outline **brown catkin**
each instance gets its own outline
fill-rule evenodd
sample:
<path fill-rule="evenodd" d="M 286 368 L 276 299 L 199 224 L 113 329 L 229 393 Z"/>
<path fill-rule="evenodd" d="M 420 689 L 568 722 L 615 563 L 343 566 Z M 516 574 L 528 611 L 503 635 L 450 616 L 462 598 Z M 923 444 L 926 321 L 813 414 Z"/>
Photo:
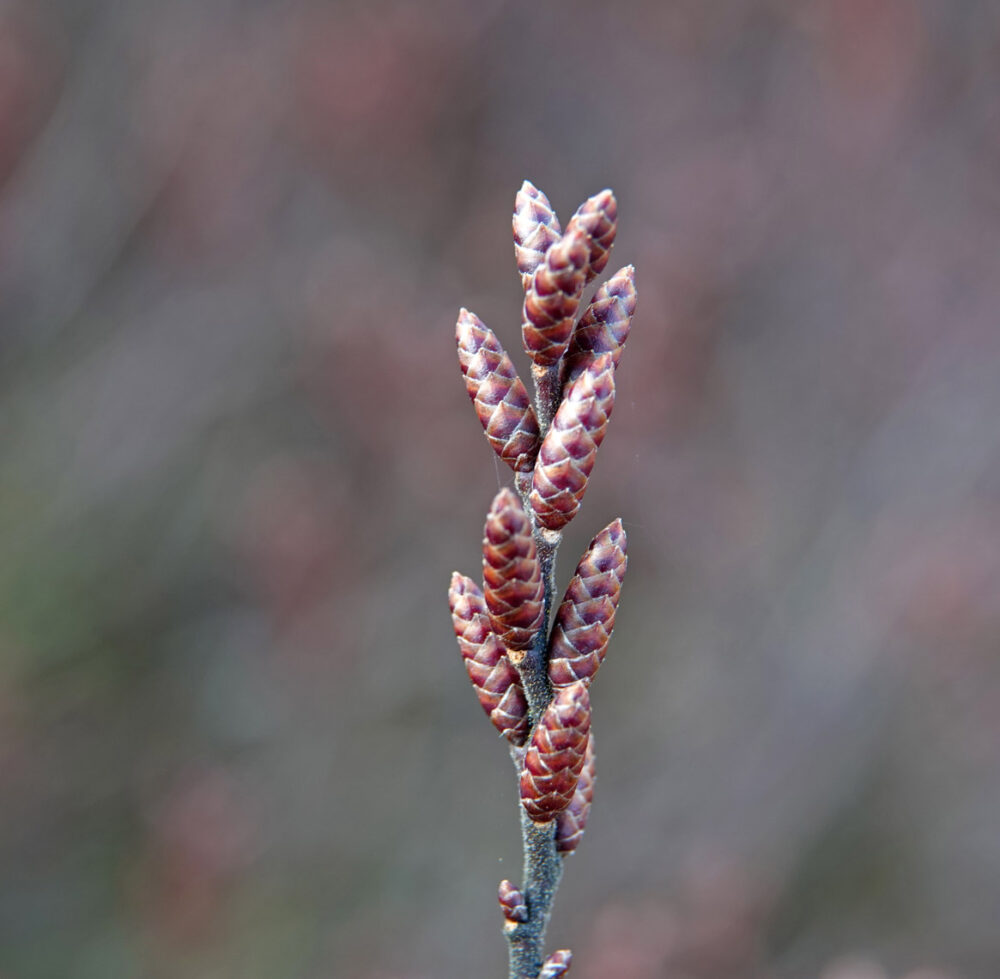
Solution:
<path fill-rule="evenodd" d="M 611 189 L 606 189 L 591 197 L 580 206 L 567 225 L 566 232 L 567 236 L 577 229 L 585 231 L 589 241 L 588 267 L 585 277 L 587 284 L 606 267 L 616 235 L 617 227 L 617 201 Z"/>
<path fill-rule="evenodd" d="M 600 355 L 591 362 L 568 388 L 541 446 L 533 472 L 530 502 L 539 523 L 549 530 L 560 531 L 575 515 L 582 501 L 599 447 L 605 435 L 615 398 L 614 364 L 611 354 Z"/>
<path fill-rule="evenodd" d="M 633 266 L 627 266 L 617 272 L 605 283 L 601 285 L 575 329 L 567 351 L 565 362 L 566 382 L 571 383 L 594 358 L 602 353 L 610 353 L 617 369 L 630 330 L 632 317 L 636 306 L 636 292 Z"/>
<path fill-rule="evenodd" d="M 467 390 L 490 444 L 501 458 L 516 472 L 527 472 L 531 470 L 540 445 L 538 424 L 526 388 L 518 376 L 511 360 L 492 331 L 474 314 L 463 308 L 460 312 L 456 326 L 456 338 L 459 361 Z"/>
<path fill-rule="evenodd" d="M 561 238 L 560 223 L 546 195 L 526 179 L 516 196 L 512 223 L 516 262 L 525 290 L 530 285 L 533 274 L 543 259 L 549 247 Z"/>
<path fill-rule="evenodd" d="M 596 776 L 595 767 L 594 735 L 591 729 L 588 739 L 584 763 L 572 798 L 568 807 L 557 816 L 556 847 L 559 852 L 565 855 L 574 852 L 583 836 L 590 813 Z"/>
<path fill-rule="evenodd" d="M 603 661 L 612 632 L 627 564 L 626 535 L 620 519 L 613 522 L 594 538 L 579 563 L 558 610 L 549 645 L 549 677 L 554 686 L 563 686 L 581 680 L 589 684 Z"/>
<path fill-rule="evenodd" d="M 589 250 L 589 238 L 584 230 L 578 229 L 564 236 L 549 248 L 534 274 L 525 294 L 522 321 L 522 335 L 524 348 L 537 366 L 549 367 L 557 363 L 565 352 L 572 333 L 588 266 Z"/>
<path fill-rule="evenodd" d="M 591 719 L 589 694 L 585 684 L 577 683 L 557 690 L 553 699 L 535 727 L 525 755 L 520 777 L 520 797 L 527 814 L 536 822 L 551 821 L 570 804 L 583 766 Z"/>
<path fill-rule="evenodd" d="M 530 647 L 543 623 L 544 611 L 544 587 L 530 521 L 515 493 L 505 486 L 495 497 L 485 523 L 483 545 L 484 596 L 493 630 L 511 651 L 521 651 Z"/>
<path fill-rule="evenodd" d="M 470 578 L 455 572 L 452 576 L 448 594 L 453 626 L 466 669 L 481 705 L 496 728 L 516 746 L 524 743 L 528 727 L 527 705 L 519 674 L 510 662 L 502 643 L 492 631 L 482 589 Z"/>

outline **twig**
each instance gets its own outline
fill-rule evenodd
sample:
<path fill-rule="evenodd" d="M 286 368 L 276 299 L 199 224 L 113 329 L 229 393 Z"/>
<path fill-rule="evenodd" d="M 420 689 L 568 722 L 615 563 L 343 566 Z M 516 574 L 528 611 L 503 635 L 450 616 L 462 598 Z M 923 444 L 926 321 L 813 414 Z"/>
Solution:
<path fill-rule="evenodd" d="M 483 544 L 483 588 L 456 571 L 449 590 L 449 603 L 462 657 L 482 707 L 509 743 L 520 787 L 524 889 L 502 880 L 498 892 L 509 949 L 509 979 L 555 979 L 570 969 L 571 952 L 561 949 L 543 960 L 545 933 L 566 855 L 574 851 L 587 825 L 595 776 L 589 686 L 606 653 L 626 565 L 624 529 L 618 519 L 597 535 L 579 563 L 561 605 L 555 610 L 555 560 L 563 529 L 578 510 L 614 404 L 614 375 L 635 309 L 634 269 L 628 265 L 601 287 L 577 324 L 582 289 L 605 267 L 616 232 L 617 204 L 607 189 L 581 205 L 563 232 L 547 197 L 526 181 L 516 197 L 513 225 L 516 258 L 525 292 L 522 320 L 523 345 L 532 359 L 535 408 L 498 338 L 476 316 L 463 308 L 456 327 L 459 361 L 468 391 L 492 448 L 512 467 L 517 494 L 501 488 L 487 515 Z"/>

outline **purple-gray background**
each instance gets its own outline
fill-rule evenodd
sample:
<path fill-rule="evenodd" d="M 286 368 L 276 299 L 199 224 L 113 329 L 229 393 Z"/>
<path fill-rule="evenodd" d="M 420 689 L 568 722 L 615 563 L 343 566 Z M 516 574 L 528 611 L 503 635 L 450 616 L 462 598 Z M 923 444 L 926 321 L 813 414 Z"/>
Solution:
<path fill-rule="evenodd" d="M 586 500 L 561 549 L 561 582 L 596 529 L 622 515 L 632 556 L 615 638 L 594 692 L 599 778 L 591 827 L 565 875 L 549 938 L 577 952 L 574 979 L 900 979 L 925 966 L 955 979 L 995 979 L 1000 960 L 1000 6 L 939 0 L 648 0 L 644 2 L 405 2 L 9 0 L 0 4 L 0 968 L 2 979 L 153 977 L 157 979 L 434 979 L 505 974 L 496 881 L 520 875 L 513 772 L 464 679 L 444 600 L 450 571 L 476 572 L 484 510 L 508 472 L 492 458 L 464 392 L 454 354 L 454 315 L 465 304 L 492 326 L 527 374 L 517 337 L 520 294 L 509 234 L 514 192 L 528 176 L 566 218 L 587 195 L 612 185 L 620 203 L 620 232 L 609 270 L 635 263 L 640 303 L 618 378 L 618 404 Z"/>

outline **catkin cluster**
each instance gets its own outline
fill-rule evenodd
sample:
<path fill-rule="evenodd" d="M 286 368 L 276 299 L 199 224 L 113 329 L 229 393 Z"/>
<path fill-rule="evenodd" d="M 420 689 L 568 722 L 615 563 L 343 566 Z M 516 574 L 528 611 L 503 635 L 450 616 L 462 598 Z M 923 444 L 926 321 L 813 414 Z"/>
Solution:
<path fill-rule="evenodd" d="M 626 533 L 617 519 L 595 536 L 580 561 L 549 629 L 548 610 L 555 605 L 540 555 L 543 550 L 551 563 L 563 529 L 579 510 L 614 406 L 616 370 L 629 332 L 636 301 L 633 267 L 628 265 L 610 277 L 584 306 L 584 290 L 607 265 L 617 228 L 617 201 L 607 189 L 583 203 L 563 229 L 546 196 L 526 180 L 514 201 L 513 229 L 516 263 L 523 284 L 522 343 L 531 361 L 534 403 L 497 336 L 476 315 L 462 308 L 456 326 L 458 359 L 467 390 L 491 447 L 513 469 L 515 490 L 500 489 L 486 516 L 482 549 L 482 585 L 456 571 L 449 587 L 449 605 L 462 659 L 482 707 L 498 731 L 508 740 L 519 771 L 520 801 L 529 819 L 541 825 L 555 821 L 554 846 L 563 857 L 574 851 L 584 833 L 593 795 L 595 764 L 589 687 L 606 654 L 626 568 Z M 509 881 L 501 882 L 499 897 L 508 930 L 518 929 L 531 915 L 530 899 Z M 563 950 L 547 959 L 540 974 L 555 977 L 569 969 L 570 952 Z"/>

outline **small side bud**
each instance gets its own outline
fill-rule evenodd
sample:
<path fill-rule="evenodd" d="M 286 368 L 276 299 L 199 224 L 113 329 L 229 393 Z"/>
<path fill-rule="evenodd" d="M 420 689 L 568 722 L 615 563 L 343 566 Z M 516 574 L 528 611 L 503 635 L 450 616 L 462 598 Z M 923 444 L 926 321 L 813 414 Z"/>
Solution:
<path fill-rule="evenodd" d="M 550 530 L 559 531 L 574 517 L 581 504 L 599 447 L 605 436 L 615 397 L 614 364 L 611 354 L 602 354 L 592 361 L 570 386 L 542 443 L 533 472 L 530 503 L 540 524 Z"/>
<path fill-rule="evenodd" d="M 557 849 L 562 855 L 567 855 L 575 850 L 583 836 L 590 813 L 596 776 L 595 768 L 594 736 L 591 730 L 588 740 L 584 763 L 574 794 L 568 807 L 557 816 L 556 845 Z"/>
<path fill-rule="evenodd" d="M 459 361 L 468 393 L 490 444 L 500 457 L 516 472 L 530 472 L 538 452 L 540 441 L 538 425 L 526 388 L 518 376 L 510 358 L 493 332 L 474 314 L 463 308 L 460 312 L 456 327 L 456 338 Z"/>
<path fill-rule="evenodd" d="M 568 223 L 566 231 L 567 235 L 578 228 L 586 232 L 589 240 L 588 268 L 586 274 L 587 284 L 606 267 L 616 235 L 617 227 L 617 201 L 611 189 L 606 189 L 591 197 L 580 206 Z"/>
<path fill-rule="evenodd" d="M 540 264 L 549 248 L 562 237 L 560 223 L 546 195 L 526 179 L 516 196 L 512 224 L 517 266 L 525 289 L 530 285 L 533 274 Z"/>
<path fill-rule="evenodd" d="M 584 763 L 591 720 L 589 693 L 585 684 L 577 683 L 558 690 L 537 724 L 526 752 L 520 777 L 520 797 L 528 816 L 536 822 L 549 822 L 568 807 L 573 797 Z"/>
<path fill-rule="evenodd" d="M 564 686 L 579 680 L 590 683 L 604 659 L 613 629 L 623 580 L 627 566 L 626 534 L 619 518 L 596 536 L 581 559 L 558 610 L 549 645 L 549 675 L 553 686 Z"/>
<path fill-rule="evenodd" d="M 498 899 L 505 918 L 508 922 L 517 923 L 528 921 L 528 909 L 522 891 L 506 879 L 501 881 L 498 890 Z"/>
<path fill-rule="evenodd" d="M 483 593 L 472 579 L 455 572 L 452 576 L 448 596 L 454 630 L 466 669 L 480 704 L 498 731 L 515 745 L 524 744 L 528 729 L 527 705 L 519 674 L 511 663 L 501 642 L 492 631 Z"/>
<path fill-rule="evenodd" d="M 551 246 L 536 270 L 526 291 L 522 320 L 522 333 L 524 348 L 537 366 L 547 367 L 556 364 L 564 354 L 571 336 L 584 284 L 589 255 L 589 239 L 585 231 L 578 229 Z"/>
<path fill-rule="evenodd" d="M 620 270 L 598 289 L 588 308 L 574 330 L 566 356 L 566 379 L 570 384 L 594 358 L 602 353 L 610 353 L 616 369 L 620 360 L 624 346 L 629 334 L 637 297 L 634 279 L 634 267 L 630 265 Z"/>
<path fill-rule="evenodd" d="M 544 588 L 530 521 L 519 500 L 512 490 L 505 487 L 495 497 L 485 522 L 483 548 L 483 568 L 485 601 L 493 630 L 513 653 L 530 647 L 543 623 Z M 518 662 L 516 655 L 511 655 L 514 663 Z"/>
<path fill-rule="evenodd" d="M 572 962 L 572 952 L 566 948 L 555 952 L 546 959 L 538 975 L 538 979 L 556 979 L 567 974 Z"/>

